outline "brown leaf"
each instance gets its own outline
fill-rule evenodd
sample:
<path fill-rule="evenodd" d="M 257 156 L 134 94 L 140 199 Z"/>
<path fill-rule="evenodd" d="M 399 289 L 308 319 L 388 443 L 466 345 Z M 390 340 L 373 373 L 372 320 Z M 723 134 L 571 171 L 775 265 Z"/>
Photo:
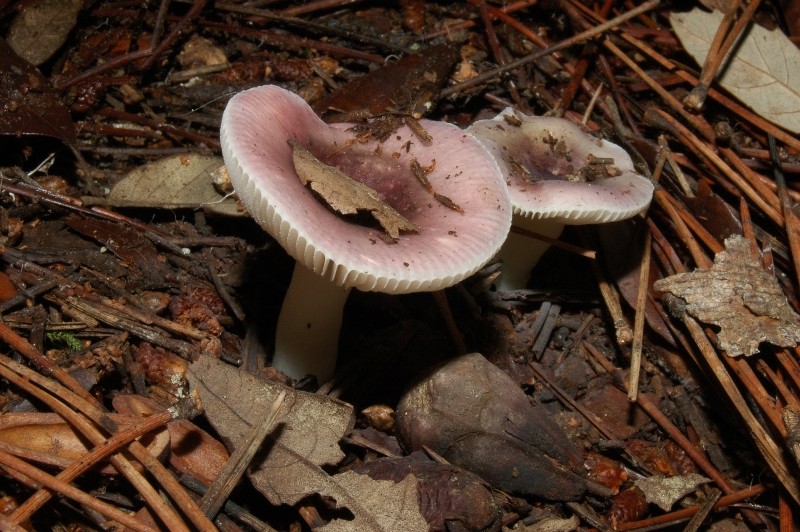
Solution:
<path fill-rule="evenodd" d="M 439 90 L 444 84 L 458 57 L 458 48 L 447 43 L 430 47 L 417 54 L 409 55 L 387 66 L 351 81 L 313 106 L 314 110 L 320 114 L 330 110 L 347 113 L 365 111 L 369 117 L 390 111 L 418 115 L 423 115 L 434 107 L 432 103 L 438 95 Z"/>
<path fill-rule="evenodd" d="M 712 269 L 679 274 L 654 282 L 654 288 L 663 292 L 669 292 L 685 301 L 687 312 L 701 321 L 720 326 L 719 346 L 731 356 L 756 354 L 761 341 L 784 347 L 791 347 L 800 342 L 800 317 L 790 307 L 777 281 L 752 258 L 747 240 L 736 234 L 725 241 L 726 250 L 716 254 Z"/>
<path fill-rule="evenodd" d="M 374 480 L 368 476 L 350 471 L 333 476 L 334 481 L 359 504 L 347 506 L 355 514 L 352 520 L 335 520 L 320 528 L 320 532 L 360 532 L 370 530 L 385 532 L 403 532 L 428 530 L 428 526 L 420 512 L 417 491 L 417 481 L 413 475 L 409 474 L 400 482 Z"/>
<path fill-rule="evenodd" d="M 67 108 L 62 104 L 46 79 L 31 64 L 20 57 L 10 48 L 6 42 L 0 39 L 0 109 L 4 110 L 0 115 L 0 134 L 13 136 L 26 135 L 40 135 L 53 137 L 71 146 L 76 145 L 76 136 L 73 121 Z"/>
<path fill-rule="evenodd" d="M 170 452 L 169 457 L 170 465 L 183 474 L 188 474 L 208 486 L 215 480 L 229 458 L 230 454 L 225 446 L 205 431 L 187 419 L 177 419 L 166 424 L 170 439 Z M 157 413 L 160 409 L 154 401 L 138 395 L 119 395 L 114 397 L 113 404 L 116 411 L 133 416 L 145 417 Z"/>
<path fill-rule="evenodd" d="M 376 480 L 391 480 L 397 483 L 411 473 L 417 480 L 418 497 L 421 512 L 428 524 L 430 530 L 454 530 L 473 531 L 492 530 L 496 527 L 500 517 L 500 510 L 492 496 L 491 488 L 476 475 L 453 465 L 434 462 L 423 453 L 418 451 L 402 458 L 381 458 L 356 466 L 353 471 L 360 474 L 365 474 Z"/>
<path fill-rule="evenodd" d="M 396 239 L 401 231 L 419 233 L 419 228 L 386 203 L 381 200 L 375 190 L 347 176 L 335 167 L 324 164 L 311 153 L 293 140 L 287 141 L 292 148 L 294 166 L 301 183 L 315 191 L 335 211 L 344 215 L 354 215 L 361 211 L 368 211 L 380 224 L 389 236 Z"/>
<path fill-rule="evenodd" d="M 341 502 L 351 499 L 320 466 L 337 463 L 344 455 L 339 446 L 339 441 L 343 435 L 351 430 L 354 420 L 352 407 L 328 397 L 302 392 L 265 380 L 212 358 L 204 356 L 189 366 L 187 377 L 192 387 L 200 393 L 206 416 L 217 431 L 231 446 L 235 446 L 249 430 L 256 419 L 271 405 L 282 390 L 288 390 L 285 407 L 274 423 L 275 430 L 269 437 L 268 452 L 258 456 L 249 469 L 251 481 L 273 504 L 293 504 L 304 497 L 317 493 L 330 496 Z"/>

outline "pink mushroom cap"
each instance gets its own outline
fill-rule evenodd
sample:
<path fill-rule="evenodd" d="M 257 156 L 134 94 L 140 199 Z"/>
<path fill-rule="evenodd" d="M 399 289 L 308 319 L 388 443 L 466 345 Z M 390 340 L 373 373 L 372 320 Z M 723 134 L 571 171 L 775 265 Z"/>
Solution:
<path fill-rule="evenodd" d="M 546 219 L 568 225 L 577 225 L 609 222 L 629 218 L 643 211 L 649 206 L 654 188 L 650 180 L 636 172 L 632 160 L 625 150 L 614 144 L 587 134 L 578 125 L 561 118 L 527 116 L 508 107 L 493 119 L 477 121 L 468 128 L 484 145 L 497 161 L 506 179 L 515 215 L 528 219 Z M 613 159 L 611 166 L 618 175 L 599 178 L 593 181 L 580 180 L 580 171 L 591 157 Z"/>
<path fill-rule="evenodd" d="M 325 124 L 299 96 L 270 84 L 241 92 L 232 98 L 223 115 L 220 133 L 225 162 L 236 191 L 253 218 L 283 246 L 298 262 L 340 286 L 393 293 L 437 290 L 457 283 L 483 266 L 500 248 L 510 228 L 511 210 L 505 182 L 497 164 L 470 134 L 448 123 L 421 120 L 423 126 L 434 139 L 426 146 L 405 126 L 383 143 L 354 141 L 351 124 Z M 381 228 L 361 225 L 336 214 L 298 180 L 287 139 L 295 140 L 324 162 L 378 191 L 379 196 L 421 229 L 419 233 L 402 233 L 395 243 L 386 243 L 381 237 Z M 432 170 L 426 175 L 433 189 L 463 209 L 463 214 L 442 205 L 416 180 L 410 168 L 412 158 Z"/>

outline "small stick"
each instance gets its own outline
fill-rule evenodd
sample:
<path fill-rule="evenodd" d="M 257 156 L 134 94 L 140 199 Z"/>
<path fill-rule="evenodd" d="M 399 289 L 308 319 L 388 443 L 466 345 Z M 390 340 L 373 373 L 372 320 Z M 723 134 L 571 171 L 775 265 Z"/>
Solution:
<path fill-rule="evenodd" d="M 632 344 L 631 349 L 631 357 L 628 390 L 628 399 L 632 402 L 636 402 L 638 394 L 638 388 L 642 356 L 644 330 L 648 292 L 650 264 L 651 235 L 649 231 L 645 231 L 645 239 L 643 252 L 640 267 L 639 284 L 637 293 Z"/>
<path fill-rule="evenodd" d="M 284 389 L 278 396 L 262 420 L 254 425 L 246 436 L 242 440 L 200 502 L 200 507 L 205 513 L 207 517 L 214 518 L 232 491 L 239 482 L 242 476 L 266 437 L 288 393 Z"/>
<path fill-rule="evenodd" d="M 675 229 L 682 241 L 687 247 L 696 265 L 703 269 L 710 269 L 713 263 L 703 251 L 678 212 L 674 205 L 666 198 L 666 192 L 660 189 L 655 191 L 654 198 L 657 203 L 668 216 L 675 226 Z"/>
<path fill-rule="evenodd" d="M 664 128 L 682 141 L 684 145 L 690 148 L 703 158 L 707 160 L 716 167 L 746 196 L 777 224 L 783 225 L 783 217 L 777 208 L 778 204 L 776 196 L 770 192 L 756 191 L 740 174 L 733 169 L 712 149 L 693 134 L 672 116 L 662 110 L 650 110 L 645 113 L 645 122 L 651 125 Z"/>
<path fill-rule="evenodd" d="M 444 98 L 492 80 L 497 77 L 549 55 L 585 41 L 603 33 L 614 27 L 654 8 L 659 4 L 661 0 L 649 0 L 636 8 L 606 22 L 571 37 L 545 49 L 537 51 L 505 65 L 486 72 L 469 80 L 445 89 L 441 93 L 441 97 Z"/>
<path fill-rule="evenodd" d="M 698 112 L 702 107 L 708 92 L 710 85 L 726 57 L 736 41 L 750 22 L 756 10 L 760 4 L 762 0 L 751 0 L 729 33 L 728 28 L 742 1 L 737 0 L 723 19 L 713 41 L 696 86 L 684 100 L 684 105 Z M 715 48 L 721 35 L 725 36 L 724 41 Z"/>
<path fill-rule="evenodd" d="M 662 515 L 642 520 L 618 524 L 617 531 L 640 530 L 649 528 L 652 529 L 661 528 L 661 525 L 675 523 L 688 518 L 700 511 L 702 506 L 696 505 L 691 507 L 678 510 Z M 748 499 L 754 498 L 766 492 L 767 488 L 761 484 L 760 484 L 723 496 L 713 505 L 713 509 L 718 509 L 744 501 Z"/>
<path fill-rule="evenodd" d="M 582 117 L 581 122 L 585 125 L 587 124 L 590 116 L 594 109 L 596 103 L 604 87 L 604 83 L 601 81 L 597 88 L 593 94 Z"/>
<path fill-rule="evenodd" d="M 789 196 L 785 178 L 781 168 L 775 139 L 771 134 L 768 137 L 770 155 L 772 159 L 774 178 L 784 217 L 784 225 L 788 239 L 791 256 L 795 272 L 795 279 L 796 283 L 800 283 L 800 223 L 794 210 L 792 198 Z"/>
<path fill-rule="evenodd" d="M 512 225 L 511 232 L 523 235 L 546 243 L 554 247 L 557 247 L 563 250 L 592 260 L 596 259 L 596 251 L 588 248 L 581 247 L 568 243 L 556 238 L 549 237 L 540 233 L 517 226 Z"/>
<path fill-rule="evenodd" d="M 800 138 L 790 134 L 759 116 L 732 99 L 712 88 L 707 93 L 724 108 L 731 111 L 742 118 L 744 122 L 751 124 L 796 150 L 800 150 Z M 627 34 L 622 34 L 621 37 L 668 70 L 673 71 L 684 80 L 691 84 L 695 84 L 698 80 L 689 73 L 679 69 L 677 65 L 659 53 L 649 45 Z M 713 137 L 707 137 L 706 140 L 713 141 Z"/>
<path fill-rule="evenodd" d="M 493 24 L 494 19 L 485 0 L 475 0 L 478 6 L 487 41 L 495 61 L 499 66 L 503 66 L 507 64 L 506 58 L 500 46 Z M 507 89 L 516 105 L 524 109 L 527 105 L 511 79 L 507 79 L 506 82 Z"/>
<path fill-rule="evenodd" d="M 687 111 L 679 100 L 675 97 L 665 88 L 649 75 L 631 58 L 613 43 L 610 39 L 606 39 L 603 44 L 654 91 L 659 95 L 670 108 L 682 117 L 696 129 L 700 132 L 703 137 L 707 139 L 713 139 L 714 135 L 713 128 L 704 120 L 701 117 L 693 115 Z"/>
<path fill-rule="evenodd" d="M 599 265 L 593 261 L 592 266 L 597 278 L 599 289 L 607 310 L 611 318 L 615 333 L 616 340 L 621 346 L 630 344 L 633 338 L 633 332 L 625 316 L 621 306 L 620 297 L 616 289 L 608 280 Z"/>
<path fill-rule="evenodd" d="M 432 294 L 437 307 L 444 321 L 447 330 L 454 344 L 459 355 L 467 354 L 468 351 L 463 337 L 453 316 L 446 294 L 444 290 L 434 290 Z"/>
<path fill-rule="evenodd" d="M 796 503 L 800 503 L 800 488 L 794 475 L 791 471 L 780 448 L 751 411 L 744 397 L 729 374 L 703 329 L 694 318 L 684 311 L 677 318 L 681 320 L 689 332 L 711 372 L 709 372 L 723 389 L 735 408 L 740 417 L 745 424 L 763 458 L 784 488 Z M 663 298 L 673 297 L 667 294 Z"/>
<path fill-rule="evenodd" d="M 64 481 L 52 476 L 20 459 L 0 449 L 0 462 L 3 466 L 21 473 L 46 487 L 96 511 L 109 519 L 116 521 L 133 530 L 144 532 L 155 532 L 155 530 L 137 519 L 133 516 L 118 509 L 84 492 Z"/>
<path fill-rule="evenodd" d="M 715 489 L 709 497 L 700 505 L 699 509 L 687 524 L 683 531 L 684 532 L 696 532 L 701 529 L 703 523 L 720 499 L 722 492 Z"/>

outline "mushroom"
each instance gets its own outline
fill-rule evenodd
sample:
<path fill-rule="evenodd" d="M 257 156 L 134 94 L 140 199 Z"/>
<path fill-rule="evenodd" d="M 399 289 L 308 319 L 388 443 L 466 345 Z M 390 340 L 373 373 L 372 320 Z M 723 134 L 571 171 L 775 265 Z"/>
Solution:
<path fill-rule="evenodd" d="M 635 171 L 631 158 L 621 147 L 587 134 L 575 124 L 560 118 L 527 116 L 508 107 L 494 118 L 476 122 L 467 129 L 486 147 L 498 163 L 506 179 L 513 208 L 513 226 L 556 239 L 566 225 L 578 225 L 610 222 L 629 218 L 647 209 L 652 198 L 653 186 L 650 180 Z M 512 231 L 497 255 L 504 266 L 495 286 L 502 291 L 526 287 L 531 270 L 548 248 L 548 243 Z"/>
<path fill-rule="evenodd" d="M 425 145 L 405 126 L 383 143 L 354 138 L 349 124 L 325 124 L 299 96 L 270 84 L 241 92 L 232 98 L 224 111 L 220 132 L 223 155 L 235 189 L 250 214 L 297 262 L 277 325 L 273 366 L 294 378 L 314 373 L 322 383 L 333 375 L 344 304 L 351 288 L 396 294 L 443 289 L 457 283 L 478 270 L 498 251 L 508 232 L 512 215 L 505 182 L 496 163 L 477 140 L 454 125 L 426 120 L 419 121 L 434 139 Z M 373 189 L 382 200 L 419 228 L 418 233 L 401 233 L 391 240 L 380 228 L 338 215 L 299 180 L 288 140 L 307 149 L 319 160 Z M 412 161 L 425 175 L 417 176 L 411 171 Z M 433 192 L 452 203 L 436 201 Z M 430 182 L 427 188 L 420 183 L 420 177 Z"/>

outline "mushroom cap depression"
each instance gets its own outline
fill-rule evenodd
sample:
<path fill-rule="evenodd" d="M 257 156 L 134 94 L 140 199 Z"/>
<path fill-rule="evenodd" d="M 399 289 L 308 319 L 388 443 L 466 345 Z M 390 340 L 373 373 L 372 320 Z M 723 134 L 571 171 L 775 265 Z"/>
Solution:
<path fill-rule="evenodd" d="M 504 179 L 497 164 L 470 134 L 446 122 L 420 121 L 434 140 L 425 146 L 408 127 L 401 127 L 384 142 L 359 142 L 349 129 L 353 124 L 325 124 L 299 96 L 270 84 L 241 92 L 231 99 L 223 115 L 220 133 L 225 163 L 237 193 L 253 218 L 301 264 L 341 286 L 393 293 L 437 290 L 457 283 L 483 266 L 498 250 L 510 229 L 511 209 Z M 312 191 L 302 185 L 296 173 L 288 140 L 294 140 L 321 160 L 375 190 L 381 199 L 421 229 L 416 233 L 401 233 L 394 243 L 387 243 L 380 228 L 357 224 L 333 212 Z M 454 210 L 437 201 L 413 175 L 410 163 L 414 160 L 431 171 L 425 175 L 434 191 L 450 199 L 463 213 Z"/>
<path fill-rule="evenodd" d="M 528 219 L 547 219 L 569 225 L 601 223 L 626 219 L 644 211 L 649 205 L 653 192 L 652 182 L 636 172 L 630 157 L 621 147 L 585 133 L 578 125 L 561 118 L 527 116 L 508 107 L 493 119 L 477 121 L 468 128 L 496 159 L 506 179 L 515 214 Z"/>

